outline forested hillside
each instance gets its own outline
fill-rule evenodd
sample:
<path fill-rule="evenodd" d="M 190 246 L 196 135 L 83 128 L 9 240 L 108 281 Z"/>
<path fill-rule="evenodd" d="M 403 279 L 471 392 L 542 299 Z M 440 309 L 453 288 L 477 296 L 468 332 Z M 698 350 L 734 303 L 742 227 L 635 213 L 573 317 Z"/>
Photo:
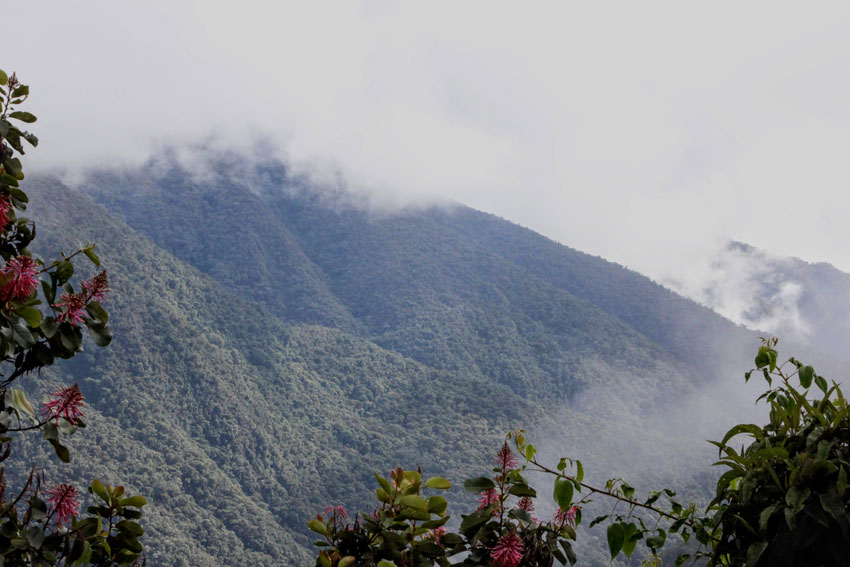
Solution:
<path fill-rule="evenodd" d="M 296 184 L 279 168 L 270 168 L 252 188 L 223 176 L 196 178 L 175 166 L 167 170 L 101 171 L 79 188 L 101 205 L 49 178 L 29 179 L 42 246 L 53 250 L 90 239 L 97 242 L 114 290 L 110 306 L 115 339 L 110 348 L 87 351 L 59 370 L 79 382 L 93 410 L 85 435 L 121 447 L 121 460 L 109 459 L 92 444 L 79 447 L 72 474 L 125 483 L 148 497 L 145 541 L 151 565 L 309 565 L 309 540 L 304 519 L 334 502 L 361 507 L 373 488 L 372 471 L 403 465 L 452 476 L 453 482 L 482 471 L 506 430 L 523 426 L 540 436 L 538 445 L 582 457 L 599 476 L 653 474 L 694 489 L 690 470 L 705 468 L 706 462 L 674 463 L 671 458 L 694 438 L 707 438 L 700 415 L 676 422 L 676 409 L 701 407 L 707 416 L 722 413 L 705 396 L 728 366 L 734 383 L 749 363 L 754 339 L 749 333 L 633 272 L 560 245 L 502 220 L 463 207 L 370 213 Z M 99 226 L 86 226 L 83 212 L 95 210 Z M 32 389 L 41 392 L 50 376 L 32 379 Z"/>

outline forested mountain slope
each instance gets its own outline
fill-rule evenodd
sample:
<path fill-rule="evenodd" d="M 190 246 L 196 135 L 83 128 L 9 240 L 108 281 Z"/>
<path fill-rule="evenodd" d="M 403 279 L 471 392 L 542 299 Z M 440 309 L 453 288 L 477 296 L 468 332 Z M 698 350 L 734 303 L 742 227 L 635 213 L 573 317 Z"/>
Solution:
<path fill-rule="evenodd" d="M 162 250 L 105 211 L 56 183 L 41 180 L 31 191 L 43 246 L 69 249 L 88 238 L 97 241 L 114 290 L 110 303 L 115 339 L 108 349 L 91 349 L 58 368 L 68 382 L 78 381 L 95 411 L 84 434 L 103 440 L 102 444 L 82 444 L 73 462 L 80 479 L 102 476 L 107 482 L 124 483 L 149 496 L 147 541 L 153 565 L 306 565 L 304 519 L 336 501 L 360 501 L 371 493 L 372 471 L 415 462 L 432 471 L 450 468 L 469 475 L 472 463 L 481 462 L 509 426 L 530 421 L 540 410 L 508 390 L 473 376 L 460 377 L 428 368 L 354 336 L 326 327 L 288 326 L 256 304 L 245 301 Z M 95 209 L 98 227 L 81 224 L 84 211 Z M 50 378 L 33 377 L 31 388 L 42 395 Z"/>
<path fill-rule="evenodd" d="M 309 565 L 309 540 L 304 519 L 334 502 L 361 509 L 372 492 L 372 471 L 401 465 L 446 475 L 456 482 L 483 470 L 504 432 L 518 426 L 534 431 L 541 449 L 583 458 L 594 476 L 660 477 L 696 490 L 692 470 L 706 468 L 692 442 L 711 436 L 704 426 L 723 412 L 710 398 L 724 372 L 736 383 L 750 363 L 755 337 L 699 306 L 624 268 L 570 249 L 500 219 L 461 207 L 371 213 L 288 178 L 280 166 L 252 173 L 248 185 L 221 173 L 197 177 L 173 164 L 166 168 L 98 172 L 79 187 L 99 204 L 51 178 L 27 179 L 44 253 L 95 240 L 112 281 L 111 313 L 115 339 L 109 348 L 88 351 L 57 370 L 79 381 L 93 409 L 89 428 L 81 434 L 104 440 L 100 445 L 83 445 L 72 466 L 78 480 L 99 476 L 149 496 L 146 545 L 153 565 Z M 95 209 L 99 226 L 85 225 L 83 211 Z M 44 391 L 50 376 L 32 381 L 32 390 Z"/>
<path fill-rule="evenodd" d="M 658 365 L 697 384 L 715 378 L 719 355 L 737 369 L 750 358 L 752 335 L 708 310 L 621 266 L 575 251 L 501 219 L 463 207 L 417 209 L 392 213 L 367 211 L 288 179 L 282 166 L 267 168 L 249 188 L 226 175 L 200 179 L 174 165 L 154 179 L 144 171 L 102 172 L 81 187 L 165 249 L 213 276 L 217 281 L 285 316 L 299 310 L 298 321 L 328 325 L 330 311 L 336 318 L 333 326 L 351 331 L 430 366 L 488 377 L 524 396 L 557 396 L 566 401 L 592 383 L 608 379 L 610 367 L 624 364 L 650 377 Z M 275 293 L 256 292 L 252 282 L 276 282 Z M 295 274 L 311 274 L 296 289 L 288 285 Z"/>
<path fill-rule="evenodd" d="M 779 256 L 740 242 L 731 242 L 715 256 L 711 265 L 712 277 L 701 282 L 699 286 L 687 286 L 680 282 L 681 291 L 688 293 L 713 309 L 752 328 L 764 329 L 779 336 L 814 345 L 835 357 L 847 359 L 846 346 L 850 341 L 850 275 L 827 263 L 812 263 L 796 258 Z"/>

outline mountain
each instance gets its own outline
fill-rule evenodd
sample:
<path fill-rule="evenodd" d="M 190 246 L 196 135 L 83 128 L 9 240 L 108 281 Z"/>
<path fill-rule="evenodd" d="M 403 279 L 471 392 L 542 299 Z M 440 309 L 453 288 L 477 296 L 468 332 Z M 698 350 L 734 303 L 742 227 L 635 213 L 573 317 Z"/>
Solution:
<path fill-rule="evenodd" d="M 850 275 L 827 263 L 812 263 L 796 258 L 780 256 L 740 242 L 729 242 L 714 258 L 711 264 L 712 277 L 706 279 L 698 286 L 672 285 L 716 311 L 751 328 L 766 332 L 798 342 L 815 346 L 839 358 L 845 358 L 844 348 L 850 341 Z"/>
<path fill-rule="evenodd" d="M 74 190 L 49 177 L 27 179 L 42 255 L 96 240 L 114 289 L 109 305 L 115 338 L 108 349 L 93 348 L 28 383 L 37 400 L 57 380 L 80 383 L 90 405 L 90 425 L 75 444 L 72 466 L 49 466 L 47 473 L 81 481 L 96 477 L 148 495 L 145 542 L 151 565 L 310 565 L 311 546 L 305 520 L 331 503 L 365 510 L 374 485 L 372 471 L 421 465 L 427 473 L 448 475 L 454 483 L 483 472 L 506 430 L 525 426 L 543 451 L 583 458 L 590 475 L 661 479 L 696 494 L 709 476 L 693 476 L 710 463 L 693 443 L 728 417 L 729 398 L 713 403 L 718 391 L 733 392 L 723 373 L 736 384 L 751 363 L 755 335 L 623 267 L 583 254 L 501 219 L 460 206 L 385 211 L 359 206 L 348 197 L 308 186 L 274 162 L 237 175 L 229 162 L 203 174 L 163 161 L 137 169 L 96 171 Z M 604 564 L 603 545 L 586 551 L 591 564 Z M 36 459 L 46 454 L 32 439 L 26 445 Z"/>

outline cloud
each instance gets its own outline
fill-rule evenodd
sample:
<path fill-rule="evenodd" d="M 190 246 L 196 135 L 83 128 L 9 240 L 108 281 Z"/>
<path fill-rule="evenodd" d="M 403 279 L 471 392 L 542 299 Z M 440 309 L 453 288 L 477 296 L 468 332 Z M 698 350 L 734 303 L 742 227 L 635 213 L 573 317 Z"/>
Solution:
<path fill-rule="evenodd" d="M 93 165 L 141 163 L 162 145 L 204 144 L 248 152 L 260 136 L 298 172 L 322 182 L 343 181 L 386 205 L 452 199 L 507 217 L 569 245 L 624 263 L 659 279 L 681 276 L 730 238 L 810 260 L 826 260 L 850 270 L 849 229 L 843 218 L 849 176 L 842 151 L 850 141 L 848 8 L 839 2 L 819 9 L 763 3 L 686 6 L 669 2 L 616 7 L 555 3 L 526 6 L 488 2 L 415 5 L 384 2 L 305 3 L 161 1 L 127 3 L 87 0 L 69 3 L 56 0 L 14 6 L 3 66 L 20 74 L 34 89 L 29 109 L 38 114 L 42 145 L 31 157 L 32 167 L 78 170 Z"/>

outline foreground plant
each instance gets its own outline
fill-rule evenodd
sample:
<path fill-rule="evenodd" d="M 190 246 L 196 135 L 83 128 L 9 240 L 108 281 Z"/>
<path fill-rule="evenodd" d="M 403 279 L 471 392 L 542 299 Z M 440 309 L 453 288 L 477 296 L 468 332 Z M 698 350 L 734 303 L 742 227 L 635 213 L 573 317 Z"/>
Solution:
<path fill-rule="evenodd" d="M 823 567 L 846 564 L 850 555 L 850 491 L 847 484 L 850 465 L 850 408 L 837 382 L 830 385 L 812 367 L 792 358 L 778 365 L 777 339 L 764 339 L 755 359 L 756 368 L 745 374 L 746 381 L 758 370 L 771 388 L 757 399 L 770 405 L 770 424 L 736 424 L 716 445 L 721 457 L 715 465 L 726 469 L 718 479 L 714 498 L 702 512 L 696 504 L 682 505 L 670 489 L 657 490 L 638 500 L 633 487 L 621 479 L 610 479 L 603 487 L 585 483 L 582 461 L 562 457 L 553 467 L 541 461 L 521 430 L 508 434 L 516 455 L 506 441 L 496 456 L 493 476 L 468 479 L 464 488 L 480 495 L 478 509 L 463 517 L 458 530 L 447 531 L 446 499 L 438 496 L 422 498 L 421 472 L 395 470 L 388 481 L 376 475 L 380 486 L 376 493 L 382 505 L 371 514 L 348 521 L 336 511 L 310 520 L 309 527 L 324 537 L 316 564 L 323 567 L 367 566 L 388 567 L 418 567 L 447 566 L 534 567 L 577 562 L 572 546 L 583 508 L 593 497 L 612 500 L 611 512 L 593 519 L 590 526 L 604 522 L 611 558 L 623 555 L 630 559 L 641 542 L 646 549 L 644 565 L 661 565 L 660 551 L 672 536 L 685 543 L 696 541 L 691 552 L 678 555 L 675 565 L 699 559 L 711 566 L 784 567 Z M 543 523 L 533 516 L 537 494 L 523 475 L 532 472 L 554 476 L 553 498 L 558 510 L 554 518 Z M 743 433 L 753 441 L 737 450 L 728 443 Z M 423 487 L 448 489 L 446 480 L 432 477 Z"/>
<path fill-rule="evenodd" d="M 128 565 L 141 562 L 142 547 L 137 539 L 144 533 L 138 522 L 145 499 L 140 496 L 125 497 L 123 487 L 112 487 L 95 480 L 88 489 L 92 502 L 82 517 L 83 496 L 78 488 L 64 482 L 47 482 L 41 469 L 31 469 L 20 491 L 10 489 L 5 466 L 10 460 L 15 433 L 39 430 L 62 462 L 70 461 L 70 453 L 63 440 L 85 426 L 85 398 L 77 385 L 57 387 L 37 412 L 22 389 L 11 387 L 24 376 L 53 364 L 57 358 L 69 359 L 82 350 L 84 326 L 97 346 L 110 344 L 109 316 L 102 305 L 110 291 L 106 270 L 81 281 L 79 290 L 74 290 L 74 259 L 85 256 L 99 269 L 100 261 L 91 243 L 52 262 L 33 256 L 28 248 L 36 236 L 34 222 L 18 215 L 26 210 L 28 198 L 19 185 L 24 176 L 19 155 L 24 155 L 24 142 L 35 147 L 39 140 L 21 127 L 36 121 L 34 114 L 17 109 L 29 96 L 29 87 L 0 69 L 0 261 L 0 431 L 0 509 L 0 566 L 94 565 L 99 566 Z"/>

